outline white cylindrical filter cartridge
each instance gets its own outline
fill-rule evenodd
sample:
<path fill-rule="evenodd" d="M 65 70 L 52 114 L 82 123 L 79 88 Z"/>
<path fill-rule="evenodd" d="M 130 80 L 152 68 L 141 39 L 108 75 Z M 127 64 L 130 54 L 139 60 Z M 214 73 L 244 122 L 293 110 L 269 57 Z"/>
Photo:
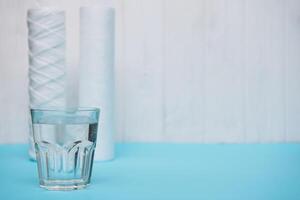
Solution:
<path fill-rule="evenodd" d="M 114 128 L 114 119 L 113 115 L 114 111 L 114 75 L 113 77 L 114 69 L 114 9 L 106 4 L 102 4 L 91 7 L 82 7 L 80 10 L 80 45 L 79 94 L 79 105 L 84 107 L 89 106 L 100 107 L 100 116 L 99 120 L 97 146 L 95 152 L 95 160 L 110 160 L 114 158 L 114 144 L 113 140 Z"/>
<path fill-rule="evenodd" d="M 27 14 L 28 32 L 29 58 L 29 89 L 30 107 L 64 107 L 66 102 L 65 95 L 66 78 L 65 67 L 65 11 L 49 8 L 40 8 L 38 9 L 30 9 Z M 30 146 L 29 153 L 31 158 L 35 160 L 34 142 L 33 144 L 32 130 L 30 130 Z"/>

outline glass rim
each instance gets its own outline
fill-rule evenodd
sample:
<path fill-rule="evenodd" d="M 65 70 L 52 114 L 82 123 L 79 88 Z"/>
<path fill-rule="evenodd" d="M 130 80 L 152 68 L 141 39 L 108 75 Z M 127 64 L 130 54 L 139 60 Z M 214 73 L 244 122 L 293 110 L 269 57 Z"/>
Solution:
<path fill-rule="evenodd" d="M 83 107 L 80 106 L 76 107 L 30 107 L 30 111 L 34 111 L 49 112 L 82 112 L 86 111 L 95 112 L 100 112 L 100 108 L 96 107 Z"/>

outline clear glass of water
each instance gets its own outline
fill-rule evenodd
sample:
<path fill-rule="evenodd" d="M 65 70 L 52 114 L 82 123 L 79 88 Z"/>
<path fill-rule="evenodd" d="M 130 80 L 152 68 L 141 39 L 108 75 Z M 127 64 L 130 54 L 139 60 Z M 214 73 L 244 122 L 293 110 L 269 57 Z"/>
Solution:
<path fill-rule="evenodd" d="M 92 171 L 94 151 L 96 146 L 97 132 L 99 113 L 100 112 L 98 108 L 74 108 L 70 109 L 56 108 L 47 109 L 41 108 L 31 109 L 31 113 L 33 128 L 33 132 L 35 147 L 38 169 L 40 187 L 51 190 L 70 190 L 84 188 L 90 183 Z"/>

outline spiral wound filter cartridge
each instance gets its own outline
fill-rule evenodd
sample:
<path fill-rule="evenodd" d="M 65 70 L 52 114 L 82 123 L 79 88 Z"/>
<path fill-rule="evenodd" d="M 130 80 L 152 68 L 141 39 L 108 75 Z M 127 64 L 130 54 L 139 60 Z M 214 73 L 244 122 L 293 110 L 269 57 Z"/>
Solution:
<path fill-rule="evenodd" d="M 38 107 L 42 106 L 51 107 L 55 106 L 60 107 L 64 107 L 66 102 L 65 95 L 66 78 L 65 67 L 65 12 L 61 10 L 46 8 L 42 8 L 38 9 L 30 9 L 27 14 L 28 30 L 29 60 L 29 89 L 30 107 Z M 32 131 L 30 131 L 30 143 L 31 143 L 29 151 L 30 157 L 34 159 L 35 157 L 33 142 Z"/>
<path fill-rule="evenodd" d="M 114 69 L 114 12 L 113 8 L 108 5 L 102 4 L 101 6 L 83 7 L 80 10 L 80 61 L 79 102 L 80 106 L 92 106 L 100 108 L 100 118 L 99 122 L 97 146 L 95 154 L 95 160 L 109 160 L 114 158 L 114 150 L 113 135 L 114 131 L 113 116 L 113 107 L 114 101 L 113 99 L 114 83 L 113 73 Z"/>

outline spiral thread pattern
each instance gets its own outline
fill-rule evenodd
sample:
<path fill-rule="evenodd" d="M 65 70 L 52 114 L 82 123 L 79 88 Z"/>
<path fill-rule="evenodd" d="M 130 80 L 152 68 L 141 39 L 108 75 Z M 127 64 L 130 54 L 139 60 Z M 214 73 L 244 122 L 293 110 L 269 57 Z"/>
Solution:
<path fill-rule="evenodd" d="M 34 9 L 28 11 L 28 33 L 29 55 L 29 89 L 30 105 L 31 107 L 50 106 L 65 106 L 65 84 L 66 77 L 65 68 L 65 13 L 62 11 L 51 9 Z"/>

